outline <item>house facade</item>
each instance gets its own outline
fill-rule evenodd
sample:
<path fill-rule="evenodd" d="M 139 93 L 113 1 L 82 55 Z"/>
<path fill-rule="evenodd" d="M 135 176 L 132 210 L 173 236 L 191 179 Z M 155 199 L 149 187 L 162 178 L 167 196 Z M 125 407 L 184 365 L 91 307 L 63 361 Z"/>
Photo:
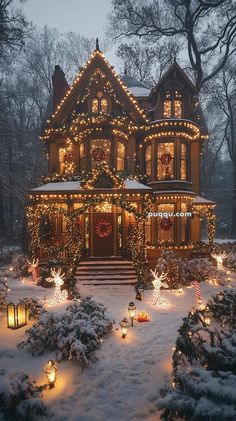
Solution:
<path fill-rule="evenodd" d="M 201 218 L 207 219 L 209 243 L 213 242 L 214 228 L 214 203 L 201 197 L 200 168 L 202 146 L 208 138 L 207 129 L 196 94 L 195 86 L 175 61 L 156 86 L 150 89 L 127 74 L 119 77 L 98 48 L 93 53 L 69 88 L 63 72 L 57 65 L 53 77 L 53 95 L 51 99 L 52 114 L 46 123 L 41 138 L 46 147 L 50 173 L 42 185 L 30 191 L 27 211 L 31 238 L 31 249 L 33 255 L 43 259 L 57 257 L 76 261 L 78 254 L 82 258 L 125 256 L 136 262 L 147 259 L 155 261 L 163 248 L 180 250 L 188 252 L 195 248 L 201 237 Z"/>

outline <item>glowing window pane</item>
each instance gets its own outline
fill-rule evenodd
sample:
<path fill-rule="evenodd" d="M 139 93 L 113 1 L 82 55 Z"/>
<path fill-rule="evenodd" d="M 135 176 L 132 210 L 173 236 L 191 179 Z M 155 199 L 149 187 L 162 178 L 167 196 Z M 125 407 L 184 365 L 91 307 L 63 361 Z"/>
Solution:
<path fill-rule="evenodd" d="M 158 144 L 157 163 L 157 179 L 160 180 L 170 180 L 174 178 L 174 165 L 175 161 L 174 152 L 174 143 L 172 142 L 171 142 L 162 143 Z"/>
<path fill-rule="evenodd" d="M 181 146 L 181 180 L 186 180 L 187 178 L 187 149 L 186 144 L 182 143 Z"/>
<path fill-rule="evenodd" d="M 175 100 L 174 103 L 174 117 L 178 118 L 182 118 L 182 101 L 180 100 Z"/>
<path fill-rule="evenodd" d="M 171 100 L 168 99 L 164 101 L 164 114 L 163 112 L 164 118 L 168 118 L 171 117 Z"/>
<path fill-rule="evenodd" d="M 125 147 L 124 143 L 120 142 L 118 142 L 117 147 L 117 153 L 118 157 L 123 158 L 125 158 Z"/>
<path fill-rule="evenodd" d="M 81 143 L 79 147 L 80 159 L 84 158 L 85 154 L 84 145 L 84 143 Z"/>
<path fill-rule="evenodd" d="M 149 177 L 151 174 L 151 146 L 147 146 L 149 147 L 146 147 L 145 152 L 145 161 L 146 173 Z"/>
<path fill-rule="evenodd" d="M 167 213 L 169 215 L 165 218 L 158 217 L 158 241 L 163 242 L 174 242 L 174 219 L 175 218 L 170 215 L 174 213 L 174 204 L 162 204 L 158 206 L 158 212 Z"/>
<path fill-rule="evenodd" d="M 65 160 L 66 152 L 66 148 L 59 148 L 58 155 L 59 167 L 59 171 L 61 175 L 64 171 L 65 167 Z"/>
<path fill-rule="evenodd" d="M 108 102 L 106 98 L 102 98 L 101 101 L 101 111 L 102 113 L 106 113 L 108 108 Z"/>
<path fill-rule="evenodd" d="M 99 109 L 99 102 L 98 98 L 93 98 L 92 101 L 92 113 L 98 113 Z"/>
<path fill-rule="evenodd" d="M 96 164 L 103 162 L 105 162 L 109 165 L 110 165 L 111 145 L 111 141 L 106 139 L 96 139 L 91 141 L 90 155 L 91 159 L 91 166 L 92 168 L 96 166 Z"/>

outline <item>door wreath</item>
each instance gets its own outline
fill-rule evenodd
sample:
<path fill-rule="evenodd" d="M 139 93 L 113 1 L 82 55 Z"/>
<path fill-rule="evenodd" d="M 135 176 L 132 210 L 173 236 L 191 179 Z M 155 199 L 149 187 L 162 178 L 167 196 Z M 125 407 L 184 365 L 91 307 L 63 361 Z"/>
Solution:
<path fill-rule="evenodd" d="M 162 153 L 161 159 L 160 157 L 161 162 L 163 165 L 167 165 L 170 164 L 172 157 L 170 153 L 164 153 L 163 155 Z"/>
<path fill-rule="evenodd" d="M 101 238 L 105 238 L 110 236 L 112 232 L 112 226 L 110 222 L 102 219 L 96 225 L 96 234 Z"/>
<path fill-rule="evenodd" d="M 169 218 L 162 218 L 160 222 L 160 226 L 161 230 L 165 231 L 169 231 L 173 225 L 173 221 Z"/>

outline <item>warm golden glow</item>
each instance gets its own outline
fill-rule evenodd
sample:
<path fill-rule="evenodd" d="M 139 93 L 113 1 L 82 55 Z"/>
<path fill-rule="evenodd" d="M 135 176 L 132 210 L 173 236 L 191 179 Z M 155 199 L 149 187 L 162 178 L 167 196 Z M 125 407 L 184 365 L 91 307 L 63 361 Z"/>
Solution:
<path fill-rule="evenodd" d="M 171 112 L 171 100 L 167 99 L 164 102 L 164 110 L 163 114 L 164 118 L 170 118 L 172 113 Z"/>
<path fill-rule="evenodd" d="M 160 180 L 170 180 L 174 178 L 174 143 L 172 142 L 168 142 L 164 143 L 159 143 L 158 145 L 157 160 L 157 179 Z"/>
<path fill-rule="evenodd" d="M 180 100 L 174 100 L 174 117 L 177 118 L 182 118 L 182 101 Z"/>
<path fill-rule="evenodd" d="M 151 146 L 147 146 L 145 150 L 145 161 L 146 173 L 149 177 L 151 174 Z"/>

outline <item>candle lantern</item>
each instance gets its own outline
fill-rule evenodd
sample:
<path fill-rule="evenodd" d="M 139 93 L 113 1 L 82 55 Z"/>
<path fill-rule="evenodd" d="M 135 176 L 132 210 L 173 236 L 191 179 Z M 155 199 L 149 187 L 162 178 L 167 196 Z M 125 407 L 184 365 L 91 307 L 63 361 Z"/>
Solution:
<path fill-rule="evenodd" d="M 213 314 L 211 310 L 207 307 L 206 307 L 203 313 L 204 317 L 204 321 L 207 326 L 209 326 L 211 323 Z"/>
<path fill-rule="evenodd" d="M 129 315 L 131 320 L 131 325 L 133 328 L 133 324 L 136 312 L 136 307 L 134 302 L 130 302 L 128 308 Z"/>
<path fill-rule="evenodd" d="M 47 376 L 50 389 L 54 387 L 55 385 L 56 378 L 56 374 L 58 370 L 58 364 L 57 362 L 53 360 L 49 360 L 45 365 L 43 369 Z"/>
<path fill-rule="evenodd" d="M 25 303 L 21 303 L 16 305 L 10 302 L 7 306 L 7 327 L 11 329 L 17 329 L 26 325 L 27 323 L 27 311 Z"/>
<path fill-rule="evenodd" d="M 129 326 L 127 318 L 123 318 L 121 322 L 120 323 L 122 334 L 122 338 L 125 338 L 128 332 L 128 328 Z"/>

